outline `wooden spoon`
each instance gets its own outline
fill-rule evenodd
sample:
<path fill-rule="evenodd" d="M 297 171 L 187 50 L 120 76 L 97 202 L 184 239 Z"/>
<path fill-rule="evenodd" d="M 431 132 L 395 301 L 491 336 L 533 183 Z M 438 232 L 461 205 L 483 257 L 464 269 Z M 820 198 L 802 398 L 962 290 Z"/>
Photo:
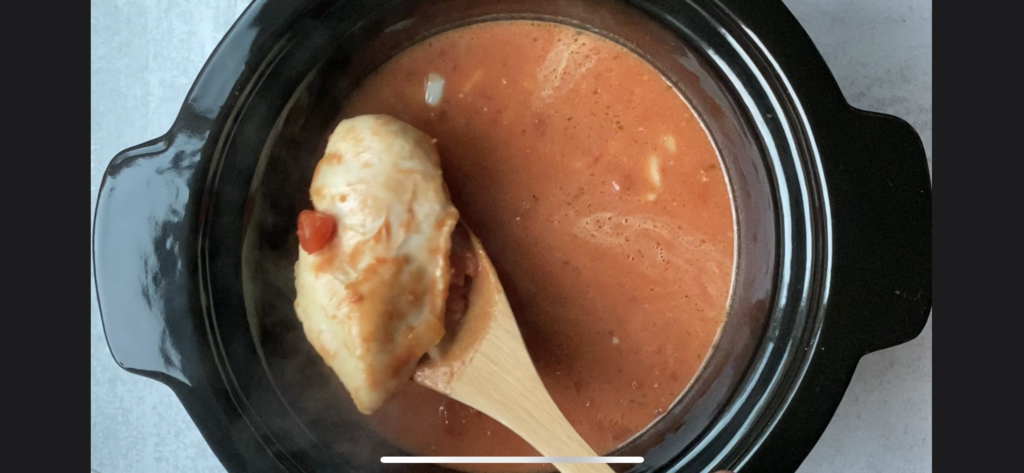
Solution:
<path fill-rule="evenodd" d="M 420 364 L 413 377 L 417 383 L 448 396 L 484 413 L 506 426 L 525 440 L 544 456 L 559 457 L 597 457 L 595 453 L 565 418 L 546 390 L 530 358 L 506 297 L 494 268 L 477 237 L 468 231 L 473 252 L 478 259 L 479 274 L 472 280 L 467 299 L 468 307 L 458 329 L 450 332 L 427 360 Z M 552 463 L 562 473 L 609 473 L 613 471 L 606 463 Z"/>

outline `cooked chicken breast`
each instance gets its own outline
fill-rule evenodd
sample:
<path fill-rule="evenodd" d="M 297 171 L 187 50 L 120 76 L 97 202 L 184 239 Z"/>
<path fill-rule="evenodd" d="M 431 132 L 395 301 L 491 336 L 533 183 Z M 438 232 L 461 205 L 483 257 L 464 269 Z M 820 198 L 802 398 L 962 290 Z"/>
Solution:
<path fill-rule="evenodd" d="M 308 340 L 343 383 L 360 411 L 369 415 L 412 375 L 420 358 L 443 338 L 445 303 L 451 273 L 449 259 L 452 231 L 459 218 L 442 179 L 439 157 L 431 138 L 409 125 L 387 115 L 367 115 L 344 120 L 334 129 L 312 179 L 310 194 L 315 211 L 305 211 L 299 220 L 300 251 L 295 269 L 296 291 L 295 309 Z"/>

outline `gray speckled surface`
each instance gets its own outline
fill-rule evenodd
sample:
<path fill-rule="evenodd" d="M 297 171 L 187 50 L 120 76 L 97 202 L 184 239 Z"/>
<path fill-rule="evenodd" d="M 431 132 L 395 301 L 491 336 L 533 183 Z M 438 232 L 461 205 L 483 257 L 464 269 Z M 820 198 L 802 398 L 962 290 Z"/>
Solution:
<path fill-rule="evenodd" d="M 91 27 L 91 174 L 93 206 L 104 167 L 118 151 L 160 135 L 169 128 L 190 85 L 215 45 L 248 3 L 243 0 L 92 0 Z M 932 148 L 931 0 L 785 0 L 818 46 L 850 102 L 856 107 L 896 115 L 910 122 L 921 133 L 930 161 Z M 910 343 L 864 357 L 830 427 L 798 472 L 921 473 L 932 471 L 931 322 L 921 336 Z M 171 391 L 160 384 L 122 371 L 110 357 L 93 295 L 91 319 L 91 464 L 94 472 L 113 473 L 224 472 Z"/>

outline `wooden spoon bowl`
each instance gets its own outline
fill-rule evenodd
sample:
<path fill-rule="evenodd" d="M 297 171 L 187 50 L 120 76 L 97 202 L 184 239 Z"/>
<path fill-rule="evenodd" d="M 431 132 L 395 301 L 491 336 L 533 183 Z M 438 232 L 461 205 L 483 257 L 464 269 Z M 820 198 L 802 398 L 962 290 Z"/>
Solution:
<path fill-rule="evenodd" d="M 468 292 L 466 312 L 457 330 L 447 335 L 428 360 L 420 364 L 413 377 L 417 383 L 450 397 L 484 413 L 501 423 L 523 438 L 545 457 L 594 457 L 598 456 L 569 423 L 552 399 L 540 378 L 529 355 L 496 272 L 477 237 L 468 231 L 473 252 L 478 259 L 479 273 L 473 280 Z M 561 463 L 556 461 L 552 464 L 561 472 L 572 473 L 613 472 L 605 463 Z"/>

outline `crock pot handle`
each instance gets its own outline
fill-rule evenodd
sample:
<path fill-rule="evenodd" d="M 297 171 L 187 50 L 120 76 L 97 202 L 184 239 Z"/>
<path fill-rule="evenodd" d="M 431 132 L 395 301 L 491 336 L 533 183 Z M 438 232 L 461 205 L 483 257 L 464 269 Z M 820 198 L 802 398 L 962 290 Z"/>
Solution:
<path fill-rule="evenodd" d="M 93 256 L 97 297 L 107 342 L 114 360 L 124 369 L 166 382 L 176 379 L 188 384 L 187 367 L 182 366 L 180 353 L 191 348 L 176 346 L 184 340 L 194 340 L 189 313 L 189 289 L 186 285 L 186 271 L 192 271 L 190 258 L 185 255 L 188 227 L 186 208 L 190 200 L 190 184 L 203 142 L 186 134 L 175 136 L 170 134 L 118 153 L 106 170 L 99 192 L 93 231 Z"/>
<path fill-rule="evenodd" d="M 822 161 L 832 212 L 832 274 L 823 330 L 849 340 L 862 354 L 894 346 L 912 340 L 923 330 L 931 311 L 931 181 L 926 154 L 919 136 L 909 124 L 895 117 L 852 109 L 842 132 L 829 134 L 837 142 L 830 146 L 830 156 Z"/>
<path fill-rule="evenodd" d="M 822 164 L 828 188 L 832 243 L 831 274 L 822 328 L 814 344 L 811 359 L 784 407 L 782 415 L 765 428 L 768 432 L 756 450 L 739 465 L 731 465 L 735 471 L 745 473 L 794 472 L 823 433 L 843 397 L 862 355 L 903 343 L 916 337 L 923 329 L 929 317 L 931 305 L 931 184 L 926 156 L 918 134 L 905 121 L 889 116 L 853 110 L 845 119 L 823 125 L 819 142 L 823 156 Z"/>

